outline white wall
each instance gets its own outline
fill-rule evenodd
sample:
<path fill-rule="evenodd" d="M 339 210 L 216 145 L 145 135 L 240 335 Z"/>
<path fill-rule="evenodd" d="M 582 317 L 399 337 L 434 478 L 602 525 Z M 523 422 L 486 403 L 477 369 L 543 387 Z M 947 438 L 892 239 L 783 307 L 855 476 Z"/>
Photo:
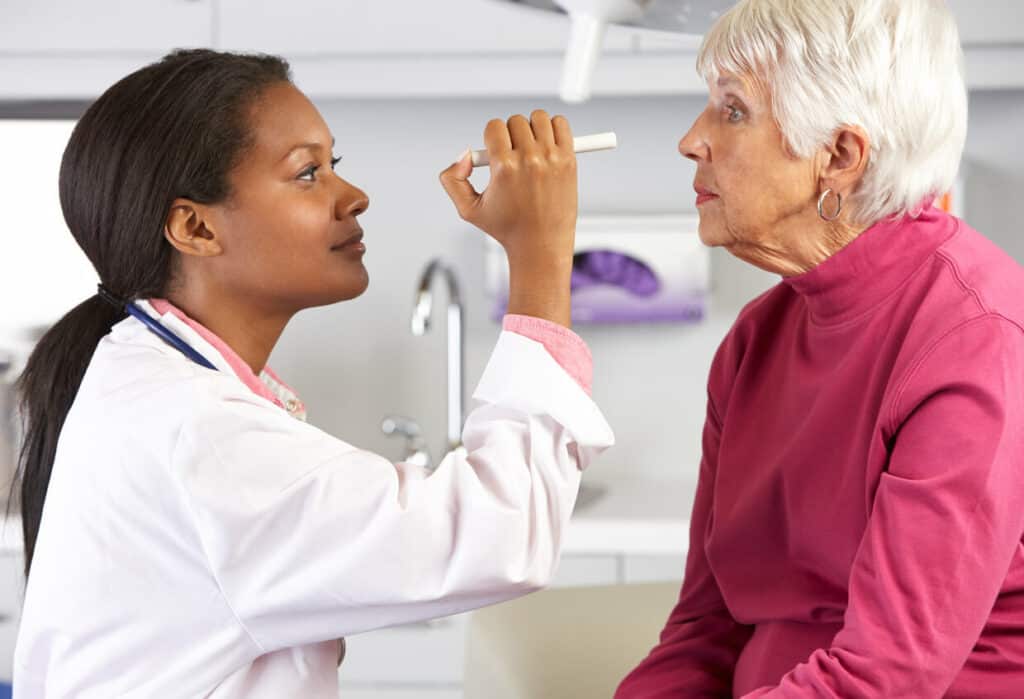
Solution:
<path fill-rule="evenodd" d="M 467 367 L 469 391 L 481 372 L 498 329 L 487 317 L 491 301 L 484 296 L 482 235 L 459 220 L 437 181 L 437 173 L 468 145 L 482 146 L 481 133 L 486 120 L 540 107 L 568 115 L 577 133 L 617 130 L 621 142 L 618 151 L 580 156 L 580 214 L 693 211 L 692 165 L 676 153 L 676 143 L 703 106 L 702 98 L 601 99 L 570 108 L 551 100 L 407 101 L 342 101 L 320 104 L 344 157 L 339 172 L 368 191 L 372 207 L 364 216 L 371 287 L 361 299 L 330 308 L 307 311 L 292 322 L 272 358 L 272 364 L 305 397 L 314 423 L 344 439 L 397 458 L 400 446 L 379 435 L 379 419 L 387 412 L 407 413 L 421 422 L 436 453 L 444 430 L 444 332 L 416 339 L 407 331 L 415 285 L 422 266 L 435 254 L 451 260 L 460 272 L 468 304 Z M 698 460 L 706 375 L 714 349 L 741 305 L 777 280 L 716 250 L 712 262 L 715 310 L 712 322 L 693 327 L 668 325 L 577 327 L 593 350 L 596 365 L 595 396 L 616 431 L 619 443 L 594 466 L 593 475 L 607 477 L 640 474 L 656 477 L 694 474 Z M 1024 93 L 975 93 L 967 156 L 972 171 L 967 193 L 968 221 L 1024 262 L 1024 237 L 1016 210 L 1024 184 Z"/>

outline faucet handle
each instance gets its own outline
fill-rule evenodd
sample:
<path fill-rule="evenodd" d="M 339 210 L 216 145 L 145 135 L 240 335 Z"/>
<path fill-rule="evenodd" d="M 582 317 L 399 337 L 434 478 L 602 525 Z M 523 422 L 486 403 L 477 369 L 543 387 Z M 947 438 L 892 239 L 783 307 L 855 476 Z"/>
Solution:
<path fill-rule="evenodd" d="M 403 437 L 405 441 L 405 451 L 402 458 L 403 462 L 424 467 L 428 467 L 430 463 L 430 456 L 425 443 L 421 435 L 421 429 L 417 422 L 411 418 L 394 415 L 384 416 L 381 425 L 381 430 L 385 435 Z"/>
<path fill-rule="evenodd" d="M 381 425 L 381 430 L 386 435 L 391 436 L 396 434 L 410 439 L 420 437 L 421 433 L 421 429 L 416 421 L 410 418 L 394 415 L 384 416 Z"/>

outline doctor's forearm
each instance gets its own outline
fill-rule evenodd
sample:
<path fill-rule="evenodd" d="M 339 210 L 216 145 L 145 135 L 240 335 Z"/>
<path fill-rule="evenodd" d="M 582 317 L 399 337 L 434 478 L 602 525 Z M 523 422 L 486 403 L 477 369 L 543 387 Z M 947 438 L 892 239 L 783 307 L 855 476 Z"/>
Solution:
<path fill-rule="evenodd" d="M 509 254 L 510 278 L 508 313 L 545 319 L 566 327 L 571 327 L 570 294 L 570 281 L 572 269 L 572 259 L 571 254 L 567 256 L 551 256 L 539 259 L 535 257 L 518 256 Z"/>

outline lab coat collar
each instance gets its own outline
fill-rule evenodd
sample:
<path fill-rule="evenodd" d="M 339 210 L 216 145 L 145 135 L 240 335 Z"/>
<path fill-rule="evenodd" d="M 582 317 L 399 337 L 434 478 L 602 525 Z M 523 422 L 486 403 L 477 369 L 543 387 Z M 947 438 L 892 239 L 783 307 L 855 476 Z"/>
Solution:
<path fill-rule="evenodd" d="M 257 376 L 238 354 L 213 332 L 187 315 L 165 299 L 137 300 L 137 305 L 151 317 L 158 320 L 168 329 L 190 345 L 220 371 L 237 378 L 256 394 L 275 404 L 299 420 L 306 420 L 305 406 L 291 387 L 284 383 L 270 367 L 266 366 Z M 128 320 L 142 325 L 139 321 L 129 318 Z"/>

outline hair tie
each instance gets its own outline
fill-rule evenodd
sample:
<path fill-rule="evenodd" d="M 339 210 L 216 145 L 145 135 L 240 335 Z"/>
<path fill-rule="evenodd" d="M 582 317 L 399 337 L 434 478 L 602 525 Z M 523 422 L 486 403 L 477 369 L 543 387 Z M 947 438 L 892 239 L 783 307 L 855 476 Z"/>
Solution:
<path fill-rule="evenodd" d="M 101 283 L 97 285 L 97 295 L 104 301 L 118 310 L 123 311 L 127 305 L 126 301 L 120 298 L 115 295 Z"/>

